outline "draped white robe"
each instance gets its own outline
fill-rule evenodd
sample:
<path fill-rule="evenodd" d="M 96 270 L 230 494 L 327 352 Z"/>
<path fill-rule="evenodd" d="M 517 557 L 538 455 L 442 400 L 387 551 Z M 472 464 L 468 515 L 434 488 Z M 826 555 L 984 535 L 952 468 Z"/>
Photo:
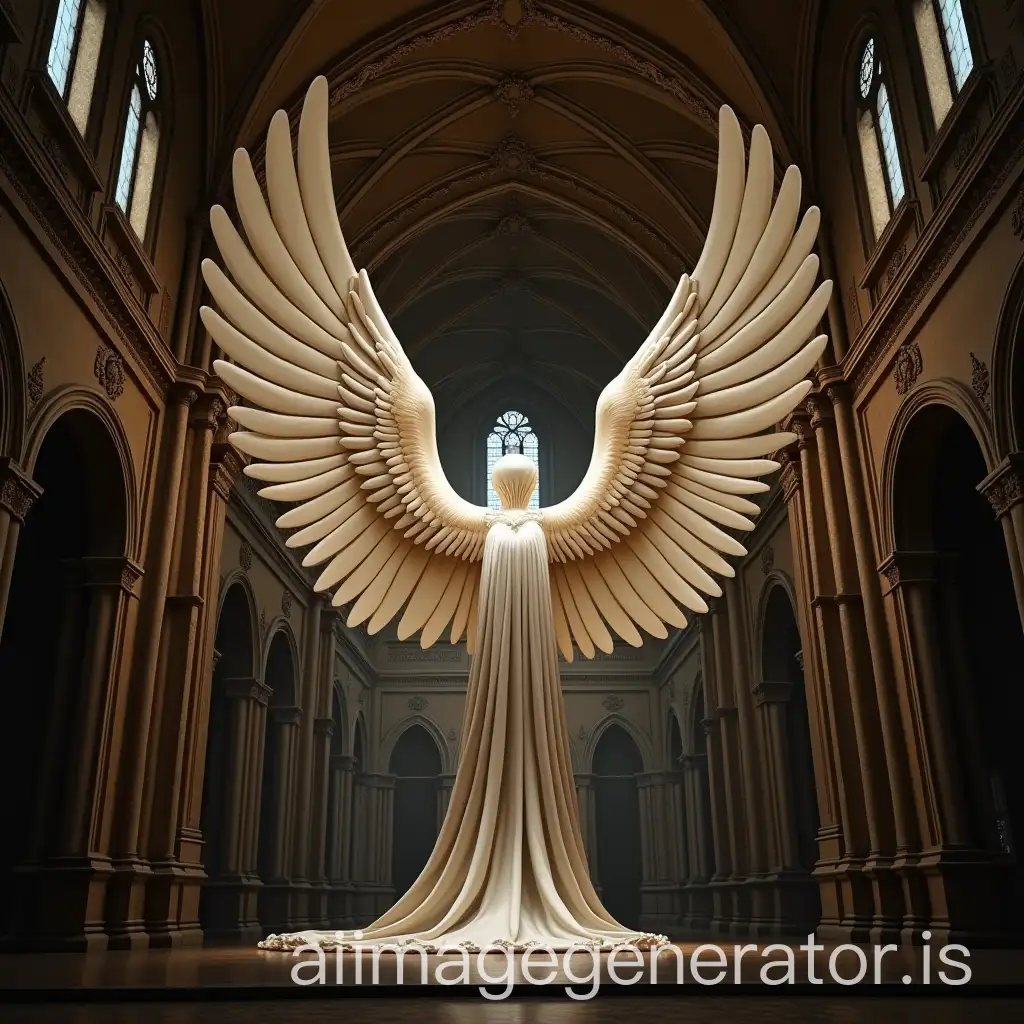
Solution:
<path fill-rule="evenodd" d="M 259 944 L 263 949 L 293 949 L 306 945 L 348 949 L 413 944 L 434 952 L 460 946 L 473 950 L 497 946 L 520 950 L 538 945 L 558 951 L 584 945 L 606 948 L 627 942 L 643 949 L 666 938 L 633 931 L 616 922 L 602 906 L 590 879 L 581 832 L 559 676 L 545 537 L 537 513 L 505 511 L 496 516 L 486 538 L 479 596 L 477 642 L 469 678 L 460 759 L 448 810 L 432 855 L 416 882 L 384 915 L 361 932 L 310 931 L 270 936 Z"/>

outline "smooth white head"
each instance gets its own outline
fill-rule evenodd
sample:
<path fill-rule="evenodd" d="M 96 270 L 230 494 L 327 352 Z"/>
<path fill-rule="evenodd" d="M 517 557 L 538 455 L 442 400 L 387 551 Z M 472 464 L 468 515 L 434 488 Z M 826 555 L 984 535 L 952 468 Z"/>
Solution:
<path fill-rule="evenodd" d="M 500 458 L 495 464 L 492 471 L 492 486 L 499 497 L 504 510 L 526 510 L 537 486 L 537 470 L 535 464 L 528 458 L 520 454 L 509 454 Z"/>

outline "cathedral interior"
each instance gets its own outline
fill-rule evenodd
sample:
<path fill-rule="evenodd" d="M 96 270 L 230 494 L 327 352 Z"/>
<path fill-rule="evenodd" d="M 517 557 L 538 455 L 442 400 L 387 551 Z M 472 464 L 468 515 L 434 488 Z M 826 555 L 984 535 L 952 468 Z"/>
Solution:
<path fill-rule="evenodd" d="M 1016 747 L 1024 720 L 1024 10 L 1022 0 L 678 0 L 375 0 L 0 0 L 0 789 L 0 933 L 4 950 L 86 953 L 251 945 L 268 932 L 361 927 L 393 904 L 415 879 L 433 848 L 457 766 L 469 660 L 463 644 L 420 645 L 348 625 L 274 525 L 284 507 L 262 498 L 228 439 L 233 394 L 211 369 L 218 350 L 200 320 L 212 204 L 231 205 L 231 154 L 249 148 L 259 177 L 265 129 L 279 107 L 295 119 L 313 76 L 329 79 L 331 160 L 337 207 L 351 249 L 436 402 L 439 453 L 449 481 L 468 501 L 489 504 L 488 469 L 511 445 L 538 463 L 540 506 L 567 498 L 588 466 L 597 396 L 656 323 L 679 276 L 699 258 L 714 198 L 719 105 L 731 104 L 745 131 L 766 126 L 779 170 L 800 166 L 806 203 L 823 211 L 815 252 L 834 289 L 821 331 L 830 337 L 807 399 L 782 426 L 797 435 L 742 541 L 748 553 L 709 610 L 663 639 L 560 665 L 580 816 L 592 878 L 618 921 L 680 939 L 704 935 L 765 941 L 814 932 L 822 942 L 918 944 L 929 935 L 974 947 L 1024 947 L 1024 774 Z"/>

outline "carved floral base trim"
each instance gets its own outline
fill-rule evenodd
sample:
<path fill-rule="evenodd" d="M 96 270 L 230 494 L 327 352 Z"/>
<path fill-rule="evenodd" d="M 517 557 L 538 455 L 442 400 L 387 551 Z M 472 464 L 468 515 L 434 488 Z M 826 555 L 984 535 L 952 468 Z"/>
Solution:
<path fill-rule="evenodd" d="M 516 943 L 508 939 L 497 939 L 482 946 L 471 942 L 463 942 L 452 945 L 439 945 L 428 942 L 420 943 L 410 939 L 374 942 L 353 941 L 336 937 L 324 932 L 302 932 L 283 934 L 272 934 L 257 944 L 259 949 L 290 952 L 307 947 L 343 952 L 376 951 L 400 953 L 407 949 L 438 955 L 452 953 L 460 949 L 470 953 L 502 949 L 522 954 L 534 948 L 551 949 L 547 944 L 536 941 Z M 630 943 L 614 942 L 580 937 L 565 948 L 574 950 L 609 951 L 618 948 L 632 948 L 647 950 L 671 944 L 666 936 L 653 933 L 639 933 Z"/>

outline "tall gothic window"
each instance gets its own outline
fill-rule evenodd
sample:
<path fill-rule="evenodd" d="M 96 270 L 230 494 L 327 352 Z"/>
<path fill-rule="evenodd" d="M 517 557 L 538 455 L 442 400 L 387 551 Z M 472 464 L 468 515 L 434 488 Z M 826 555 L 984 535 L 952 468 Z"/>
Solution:
<path fill-rule="evenodd" d="M 59 0 L 47 60 L 47 71 L 55 88 L 65 102 L 72 120 L 82 135 L 86 132 L 99 63 L 107 6 L 103 0 Z"/>
<path fill-rule="evenodd" d="M 905 186 L 894 122 L 894 114 L 879 52 L 874 38 L 868 38 L 858 63 L 857 90 L 858 106 L 857 129 L 872 221 L 875 237 L 879 237 L 905 195 Z"/>
<path fill-rule="evenodd" d="M 952 106 L 954 98 L 965 85 L 974 67 L 974 57 L 964 17 L 961 0 L 914 0 L 914 17 L 930 103 L 936 128 L 942 124 Z"/>
<path fill-rule="evenodd" d="M 156 53 L 150 41 L 145 39 L 135 67 L 124 132 L 115 196 L 115 201 L 127 217 L 136 234 L 144 241 L 148 223 L 156 170 L 160 135 L 159 104 L 162 100 Z"/>
<path fill-rule="evenodd" d="M 494 465 L 503 455 L 515 453 L 522 454 L 531 459 L 537 467 L 539 476 L 539 444 L 537 436 L 525 415 L 516 411 L 508 411 L 499 416 L 487 438 L 487 503 L 489 508 L 496 510 L 501 508 L 501 502 L 491 483 L 491 476 Z M 539 486 L 531 497 L 529 508 L 534 509 L 539 508 Z"/>

